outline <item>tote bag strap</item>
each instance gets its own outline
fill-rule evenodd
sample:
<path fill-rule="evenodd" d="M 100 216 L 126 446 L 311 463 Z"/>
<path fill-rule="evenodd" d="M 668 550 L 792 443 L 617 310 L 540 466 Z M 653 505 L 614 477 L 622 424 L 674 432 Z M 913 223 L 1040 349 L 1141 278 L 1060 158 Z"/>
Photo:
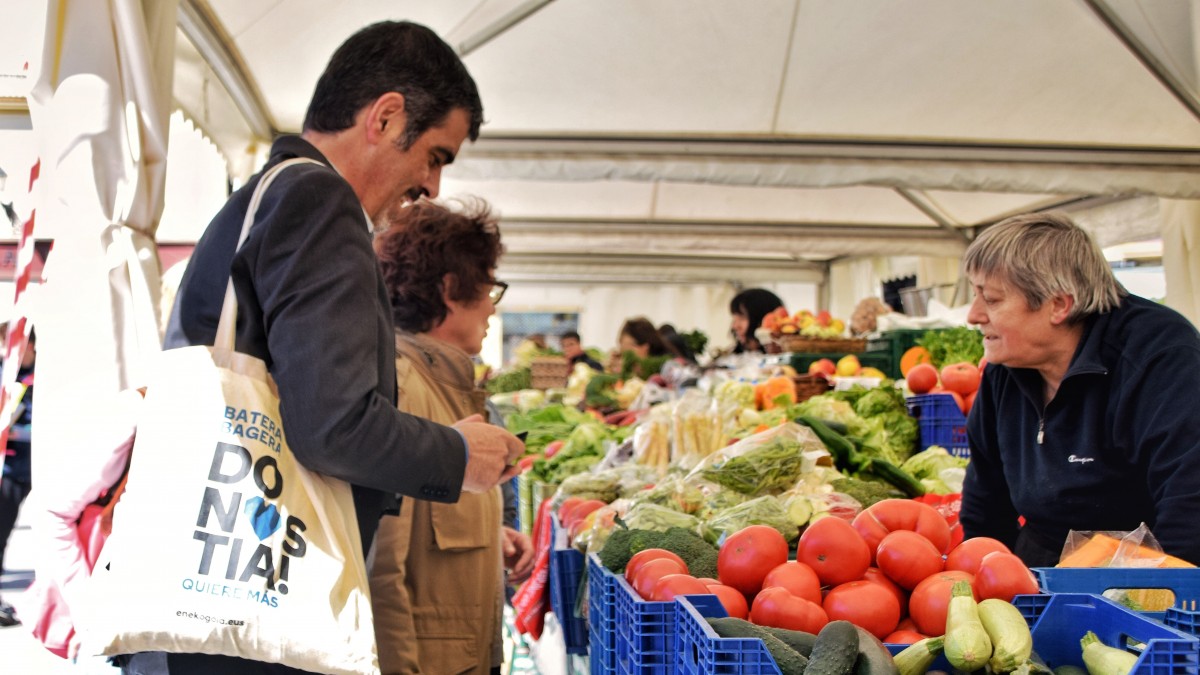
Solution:
<path fill-rule="evenodd" d="M 243 223 L 235 251 L 240 249 L 247 238 L 253 225 L 262 196 L 279 173 L 285 168 L 302 163 L 322 164 L 314 159 L 299 157 L 286 160 L 269 169 L 259 181 L 252 195 Z M 236 319 L 237 315 L 237 301 L 231 274 L 228 281 L 214 343 L 214 348 L 232 352 L 235 348 Z"/>

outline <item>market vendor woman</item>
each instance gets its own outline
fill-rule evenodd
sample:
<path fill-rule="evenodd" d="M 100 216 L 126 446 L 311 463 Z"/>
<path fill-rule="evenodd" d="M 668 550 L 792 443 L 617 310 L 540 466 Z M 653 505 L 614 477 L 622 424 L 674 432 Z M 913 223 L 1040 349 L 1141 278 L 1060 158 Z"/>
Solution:
<path fill-rule="evenodd" d="M 968 422 L 971 459 L 964 486 L 961 519 L 966 537 L 989 536 L 1007 543 L 1029 566 L 1052 566 L 1058 562 L 1068 531 L 1132 531 L 1145 521 L 1166 553 L 1200 564 L 1200 416 L 1196 412 L 1200 391 L 1200 334 L 1185 317 L 1157 303 L 1129 294 L 1115 279 L 1109 265 L 1090 236 L 1063 214 L 1043 213 L 1013 217 L 986 230 L 968 248 L 962 264 L 976 294 L 967 319 L 982 329 L 987 367 Z"/>

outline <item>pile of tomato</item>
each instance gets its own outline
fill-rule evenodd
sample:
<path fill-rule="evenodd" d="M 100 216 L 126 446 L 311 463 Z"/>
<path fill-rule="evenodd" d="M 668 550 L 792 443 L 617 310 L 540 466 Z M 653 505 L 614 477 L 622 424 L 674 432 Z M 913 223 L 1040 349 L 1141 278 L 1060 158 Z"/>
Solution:
<path fill-rule="evenodd" d="M 799 540 L 794 561 L 789 558 L 789 548 L 783 536 L 772 527 L 753 525 L 728 536 L 718 555 L 718 579 L 696 579 L 688 575 L 685 563 L 669 552 L 654 549 L 638 552 L 626 567 L 626 576 L 643 599 L 668 600 L 679 594 L 716 594 L 730 616 L 746 618 L 757 624 L 816 633 L 831 620 L 848 620 L 888 643 L 907 644 L 944 633 L 951 588 L 959 579 L 970 582 L 977 600 L 997 598 L 1009 601 L 1017 594 L 1038 593 L 1037 583 L 1029 569 L 1002 542 L 987 538 L 968 539 L 949 551 L 951 536 L 946 520 L 927 504 L 895 498 L 875 504 L 850 521 L 828 516 L 809 524 Z"/>

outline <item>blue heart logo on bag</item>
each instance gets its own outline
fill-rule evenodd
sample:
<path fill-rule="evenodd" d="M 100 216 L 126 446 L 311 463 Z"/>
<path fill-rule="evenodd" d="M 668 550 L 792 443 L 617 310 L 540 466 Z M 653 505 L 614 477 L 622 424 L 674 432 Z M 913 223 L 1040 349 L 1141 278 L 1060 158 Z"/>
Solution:
<path fill-rule="evenodd" d="M 280 527 L 281 521 L 280 513 L 275 505 L 267 503 L 262 497 L 256 496 L 246 501 L 244 510 L 250 521 L 256 535 L 261 541 L 272 535 Z"/>

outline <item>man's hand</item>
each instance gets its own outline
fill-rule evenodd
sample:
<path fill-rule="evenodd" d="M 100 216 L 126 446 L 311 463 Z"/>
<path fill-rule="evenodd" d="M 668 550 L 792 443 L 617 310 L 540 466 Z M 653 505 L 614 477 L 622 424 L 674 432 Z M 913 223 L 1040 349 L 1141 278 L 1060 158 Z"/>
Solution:
<path fill-rule="evenodd" d="M 465 436 L 468 446 L 468 459 L 462 489 L 467 492 L 484 493 L 504 481 L 513 478 L 522 471 L 514 464 L 524 453 L 524 444 L 512 434 L 500 427 L 487 423 L 481 415 L 474 415 L 456 423 L 454 427 Z"/>
<path fill-rule="evenodd" d="M 528 579 L 533 569 L 535 561 L 535 551 L 530 537 L 518 531 L 508 527 L 502 527 L 502 541 L 504 565 L 507 574 L 506 581 L 510 584 L 518 584 Z"/>

